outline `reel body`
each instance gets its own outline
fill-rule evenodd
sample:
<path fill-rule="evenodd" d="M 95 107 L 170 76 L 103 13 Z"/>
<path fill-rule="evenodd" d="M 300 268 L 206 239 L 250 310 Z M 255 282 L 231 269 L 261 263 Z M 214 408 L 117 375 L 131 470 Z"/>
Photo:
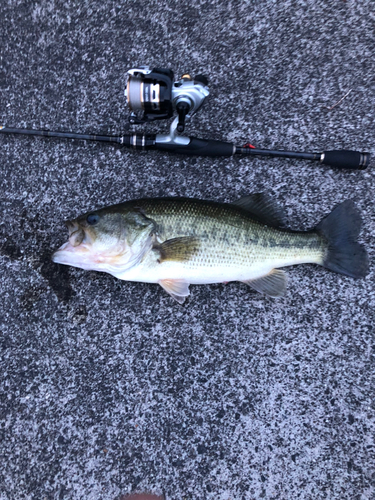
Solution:
<path fill-rule="evenodd" d="M 180 134 L 184 131 L 186 119 L 191 117 L 194 113 L 200 109 L 209 94 L 208 81 L 204 75 L 197 75 L 194 79 L 189 75 L 185 74 L 179 81 L 173 82 L 174 75 L 172 70 L 163 68 L 155 68 L 151 70 L 147 67 L 142 67 L 138 69 L 132 69 L 128 71 L 128 78 L 125 93 L 128 105 L 132 112 L 129 118 L 130 123 L 136 124 L 140 124 L 160 119 L 167 119 L 172 117 L 177 111 L 178 119 L 177 130 Z M 141 117 L 138 113 L 142 113 Z"/>

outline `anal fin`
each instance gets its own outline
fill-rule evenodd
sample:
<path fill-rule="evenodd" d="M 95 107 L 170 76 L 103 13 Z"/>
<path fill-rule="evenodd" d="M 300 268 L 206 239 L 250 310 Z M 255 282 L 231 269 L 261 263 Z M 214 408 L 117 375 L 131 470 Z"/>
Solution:
<path fill-rule="evenodd" d="M 284 295 L 286 289 L 287 283 L 287 276 L 285 272 L 281 270 L 277 269 L 272 269 L 270 273 L 254 280 L 248 280 L 242 281 L 246 284 L 257 291 L 265 294 L 271 297 L 279 297 Z"/>
<path fill-rule="evenodd" d="M 177 279 L 165 279 L 158 282 L 166 292 L 170 294 L 172 298 L 174 298 L 177 302 L 181 304 L 185 301 L 186 297 L 190 295 L 189 287 L 190 283 L 186 282 L 185 280 Z"/>

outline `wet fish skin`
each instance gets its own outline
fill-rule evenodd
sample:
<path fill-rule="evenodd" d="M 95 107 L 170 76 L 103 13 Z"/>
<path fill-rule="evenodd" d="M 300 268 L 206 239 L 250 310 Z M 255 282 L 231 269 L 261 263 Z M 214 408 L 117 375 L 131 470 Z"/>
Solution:
<path fill-rule="evenodd" d="M 68 223 L 71 238 L 52 256 L 55 262 L 93 270 L 104 271 L 124 280 L 158 283 L 181 304 L 189 293 L 189 284 L 203 284 L 233 281 L 243 281 L 258 291 L 274 296 L 282 296 L 286 287 L 286 274 L 278 268 L 301 263 L 315 263 L 354 277 L 362 277 L 367 273 L 368 263 L 366 251 L 356 242 L 361 222 L 360 217 L 353 203 L 348 201 L 338 206 L 314 231 L 298 232 L 283 228 L 283 213 L 268 196 L 255 193 L 232 204 L 184 198 L 164 198 L 133 200 L 85 214 Z"/>

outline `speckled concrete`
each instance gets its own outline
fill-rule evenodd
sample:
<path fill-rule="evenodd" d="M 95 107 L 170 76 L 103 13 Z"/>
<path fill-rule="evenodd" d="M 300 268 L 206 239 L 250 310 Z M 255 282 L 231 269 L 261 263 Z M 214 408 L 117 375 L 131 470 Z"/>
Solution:
<path fill-rule="evenodd" d="M 363 172 L 339 171 L 306 162 L 239 158 L 210 159 L 134 153 L 99 144 L 1 136 L 0 322 L 0 500 L 113 500 L 132 491 L 152 491 L 171 500 L 341 499 L 370 500 L 375 498 L 375 388 L 374 287 L 375 179 L 373 167 Z M 244 2 L 224 0 L 205 2 L 144 1 L 2 0 L 0 7 L 0 124 L 118 134 L 129 130 L 123 92 L 126 70 L 144 64 L 172 67 L 177 76 L 185 72 L 208 74 L 211 92 L 208 102 L 186 129 L 190 135 L 270 147 L 312 151 L 339 148 L 374 151 L 375 72 L 375 8 L 370 0 Z M 180 195 L 227 201 L 264 190 L 286 207 L 291 228 L 310 229 L 341 200 L 354 199 L 365 221 L 361 237 L 370 254 L 370 274 L 359 282 L 310 265 L 290 268 L 288 295 L 275 301 L 238 284 L 191 287 L 191 297 L 182 308 L 158 286 L 122 282 L 108 275 L 57 266 L 50 261 L 51 253 L 67 238 L 63 221 L 95 207 L 143 196 Z M 158 123 L 147 130 L 166 131 L 166 124 Z M 327 110 L 351 89 L 350 93 L 335 109 Z"/>

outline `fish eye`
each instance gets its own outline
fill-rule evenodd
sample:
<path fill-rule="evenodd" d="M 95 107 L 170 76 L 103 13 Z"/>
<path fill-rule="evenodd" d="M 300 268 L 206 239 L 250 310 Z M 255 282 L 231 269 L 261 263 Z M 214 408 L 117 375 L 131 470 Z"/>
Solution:
<path fill-rule="evenodd" d="M 86 219 L 87 223 L 92 226 L 98 223 L 100 219 L 100 216 L 98 214 L 92 213 L 94 214 L 89 214 Z"/>

